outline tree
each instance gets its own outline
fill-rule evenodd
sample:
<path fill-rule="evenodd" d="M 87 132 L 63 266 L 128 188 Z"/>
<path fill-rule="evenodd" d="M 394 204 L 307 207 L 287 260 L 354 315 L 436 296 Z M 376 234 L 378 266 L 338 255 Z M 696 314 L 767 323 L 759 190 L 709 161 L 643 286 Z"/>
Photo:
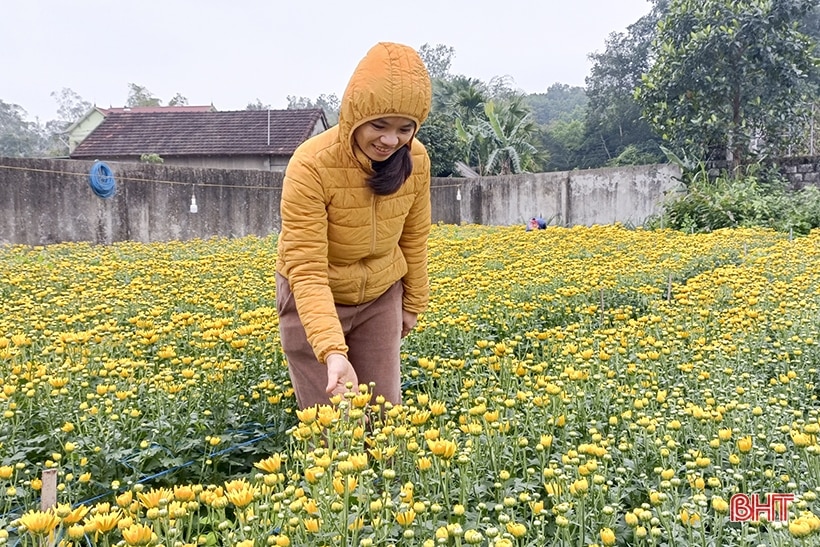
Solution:
<path fill-rule="evenodd" d="M 58 104 L 57 114 L 59 118 L 46 122 L 44 130 L 44 143 L 45 153 L 51 156 L 63 156 L 68 154 L 68 145 L 65 133 L 68 128 L 89 112 L 93 105 L 70 88 L 63 88 L 58 92 L 54 91 L 50 95 Z"/>
<path fill-rule="evenodd" d="M 168 106 L 184 106 L 189 104 L 188 99 L 180 94 L 181 93 L 176 93 L 174 97 L 168 102 Z"/>
<path fill-rule="evenodd" d="M 584 88 L 555 83 L 549 87 L 545 93 L 528 94 L 524 99 L 533 112 L 533 119 L 540 127 L 540 141 L 538 147 L 544 156 L 542 167 L 544 171 L 571 170 L 577 166 L 579 151 L 584 141 L 584 122 L 588 100 Z"/>
<path fill-rule="evenodd" d="M 126 103 L 126 107 L 161 106 L 162 102 L 161 100 L 153 96 L 153 94 L 146 88 L 133 83 L 128 83 L 129 91 Z"/>
<path fill-rule="evenodd" d="M 58 92 L 51 92 L 51 97 L 57 102 L 58 106 L 57 112 L 59 121 L 67 124 L 67 126 L 77 121 L 89 112 L 92 107 L 92 103 L 83 99 L 78 93 L 69 88 L 63 88 Z"/>
<path fill-rule="evenodd" d="M 817 141 L 820 141 L 820 131 L 816 128 L 820 127 L 820 98 L 811 96 L 809 108 L 811 114 L 808 125 L 805 129 L 805 135 L 802 140 L 807 144 L 802 148 L 793 149 L 793 152 L 798 155 L 815 155 L 820 148 Z M 800 28 L 801 32 L 812 38 L 816 42 L 820 42 L 820 7 L 816 7 L 806 15 L 801 23 Z M 820 79 L 820 71 L 815 78 L 815 83 L 820 84 L 817 80 Z"/>
<path fill-rule="evenodd" d="M 263 104 L 258 97 L 255 102 L 247 104 L 245 110 L 267 110 L 272 107 L 268 104 Z"/>
<path fill-rule="evenodd" d="M 511 76 L 506 75 L 504 76 L 495 76 L 486 84 L 485 88 L 488 96 L 492 99 L 498 101 L 498 100 L 513 101 L 520 100 L 523 96 L 522 92 L 515 88 L 515 83 Z"/>
<path fill-rule="evenodd" d="M 486 84 L 477 79 L 458 76 L 448 80 L 439 80 L 434 88 L 432 110 L 449 116 L 455 119 L 460 119 L 464 125 L 471 125 L 482 118 L 484 103 L 490 98 Z"/>
<path fill-rule="evenodd" d="M 492 99 L 484 104 L 484 117 L 471 125 L 464 125 L 460 119 L 456 121 L 458 132 L 470 155 L 471 164 L 477 165 L 481 175 L 502 174 L 511 174 L 531 170 L 537 165 L 537 150 L 532 144 L 537 129 L 532 120 L 531 113 L 523 106 L 523 98 L 519 97 L 515 100 L 499 103 L 498 107 Z"/>
<path fill-rule="evenodd" d="M 335 94 L 321 94 L 317 99 L 313 100 L 307 97 L 287 96 L 288 102 L 287 109 L 309 109 L 320 108 L 324 110 L 329 125 L 335 125 L 338 121 L 341 104 L 339 97 Z"/>
<path fill-rule="evenodd" d="M 584 111 L 578 107 L 577 114 L 563 116 L 562 118 L 554 121 L 543 129 L 540 147 L 548 156 L 544 166 L 545 171 L 566 171 L 571 170 L 578 166 L 578 156 L 585 139 Z"/>
<path fill-rule="evenodd" d="M 590 72 L 586 79 L 586 94 L 588 101 L 585 120 L 584 140 L 578 150 L 577 167 L 600 167 L 621 154 L 630 145 L 660 160 L 663 156 L 659 149 L 660 140 L 642 117 L 642 111 L 634 96 L 635 90 L 641 83 L 642 76 L 650 67 L 650 46 L 656 35 L 657 23 L 668 9 L 668 0 L 655 0 L 651 12 L 628 27 L 625 33 L 611 33 L 607 39 L 604 52 L 589 54 L 592 65 Z"/>
<path fill-rule="evenodd" d="M 425 145 L 431 161 L 431 176 L 442 177 L 453 176 L 456 172 L 456 162 L 462 158 L 464 154 L 461 148 L 461 143 L 457 136 L 453 120 L 444 114 L 433 112 L 421 127 L 417 135 L 418 139 Z"/>
<path fill-rule="evenodd" d="M 433 46 L 426 43 L 419 48 L 418 53 L 425 65 L 430 76 L 434 80 L 438 79 L 447 80 L 451 78 L 450 69 L 453 58 L 455 54 L 455 48 L 441 44 Z"/>
<path fill-rule="evenodd" d="M 510 78 L 494 78 L 489 85 L 478 79 L 457 76 L 447 80 L 435 80 L 432 111 L 454 121 L 457 136 L 462 144 L 462 159 L 469 165 L 477 168 L 480 174 L 510 173 L 534 169 L 541 159 L 532 144 L 537 140 L 538 129 L 532 118 L 530 109 L 523 96 L 512 88 Z"/>
<path fill-rule="evenodd" d="M 575 86 L 559 83 L 555 83 L 548 87 L 546 93 L 534 93 L 526 95 L 525 100 L 533 112 L 533 118 L 536 123 L 546 126 L 559 119 L 575 119 L 582 115 L 589 102 L 586 92 L 583 87 Z"/>
<path fill-rule="evenodd" d="M 704 160 L 724 158 L 731 162 L 732 170 L 748 159 L 767 153 L 781 154 L 801 133 L 792 129 L 805 121 L 807 97 L 813 94 L 815 72 L 812 40 L 797 29 L 800 21 L 817 6 L 818 0 L 672 0 L 668 14 L 661 20 L 653 47 L 654 62 L 635 93 L 648 121 L 673 151 Z"/>
<path fill-rule="evenodd" d="M 26 112 L 19 105 L 8 103 L 0 100 L 0 156 L 13 157 L 29 157 L 41 155 L 43 147 L 43 135 L 38 124 L 26 120 Z"/>

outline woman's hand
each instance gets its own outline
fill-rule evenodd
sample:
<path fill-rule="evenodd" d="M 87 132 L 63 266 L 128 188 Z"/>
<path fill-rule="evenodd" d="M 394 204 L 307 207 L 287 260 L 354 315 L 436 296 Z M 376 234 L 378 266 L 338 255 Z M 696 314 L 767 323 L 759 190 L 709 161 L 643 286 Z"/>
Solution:
<path fill-rule="evenodd" d="M 342 395 L 348 391 L 356 391 L 358 388 L 358 378 L 356 373 L 351 364 L 345 355 L 338 353 L 331 353 L 326 358 L 328 383 L 325 391 L 330 395 Z M 346 385 L 349 382 L 353 387 L 349 389 Z"/>
<path fill-rule="evenodd" d="M 417 324 L 417 314 L 402 309 L 402 324 L 401 337 L 403 338 L 407 336 Z"/>

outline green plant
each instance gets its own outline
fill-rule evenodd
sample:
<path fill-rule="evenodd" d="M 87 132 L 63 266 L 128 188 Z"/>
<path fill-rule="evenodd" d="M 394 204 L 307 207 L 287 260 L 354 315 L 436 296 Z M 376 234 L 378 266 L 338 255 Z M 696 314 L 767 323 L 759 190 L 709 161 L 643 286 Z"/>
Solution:
<path fill-rule="evenodd" d="M 159 164 L 164 163 L 164 159 L 158 154 L 154 153 L 148 154 L 142 154 L 140 157 L 140 161 L 144 163 Z"/>
<path fill-rule="evenodd" d="M 772 167 L 757 163 L 740 168 L 731 174 L 725 171 L 715 174 L 708 169 L 705 163 L 696 161 L 686 156 L 680 157 L 670 150 L 662 147 L 669 160 L 679 166 L 682 172 L 681 181 L 686 187 L 686 192 L 672 196 L 663 205 L 663 212 L 646 223 L 647 227 L 663 227 L 690 232 L 708 232 L 723 228 L 744 227 L 760 227 L 803 234 L 820 225 L 820 212 L 816 203 L 817 189 L 812 187 L 796 193 L 789 191 L 786 180 Z"/>

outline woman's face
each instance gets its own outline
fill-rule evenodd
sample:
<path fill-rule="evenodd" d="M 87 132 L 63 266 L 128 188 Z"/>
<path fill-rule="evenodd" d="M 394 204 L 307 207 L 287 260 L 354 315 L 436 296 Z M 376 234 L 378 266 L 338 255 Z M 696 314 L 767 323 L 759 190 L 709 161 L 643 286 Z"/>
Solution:
<path fill-rule="evenodd" d="M 369 121 L 360 126 L 354 131 L 353 136 L 356 143 L 369 159 L 379 162 L 387 160 L 391 155 L 403 146 L 407 145 L 414 135 L 415 125 L 412 120 L 402 117 L 385 117 Z"/>

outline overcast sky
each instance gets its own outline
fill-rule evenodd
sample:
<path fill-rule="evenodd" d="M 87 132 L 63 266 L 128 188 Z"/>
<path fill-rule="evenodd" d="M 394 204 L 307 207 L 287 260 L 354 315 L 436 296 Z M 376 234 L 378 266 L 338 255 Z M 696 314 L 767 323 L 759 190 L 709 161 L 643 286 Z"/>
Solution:
<path fill-rule="evenodd" d="M 130 82 L 145 87 L 165 104 L 178 92 L 192 105 L 213 104 L 218 110 L 240 110 L 258 99 L 274 108 L 286 108 L 288 95 L 315 98 L 324 93 L 341 96 L 351 72 L 368 49 L 378 41 L 402 42 L 417 49 L 424 44 L 443 44 L 455 48 L 451 72 L 487 81 L 496 76 L 509 76 L 516 87 L 528 93 L 544 92 L 554 82 L 582 87 L 591 67 L 587 54 L 603 50 L 609 33 L 620 32 L 650 11 L 648 0 L 311 0 L 4 0 L 0 17 L 0 50 L 2 57 L 0 100 L 18 105 L 42 122 L 56 118 L 57 104 L 51 94 L 67 87 L 98 107 L 124 106 Z"/>

